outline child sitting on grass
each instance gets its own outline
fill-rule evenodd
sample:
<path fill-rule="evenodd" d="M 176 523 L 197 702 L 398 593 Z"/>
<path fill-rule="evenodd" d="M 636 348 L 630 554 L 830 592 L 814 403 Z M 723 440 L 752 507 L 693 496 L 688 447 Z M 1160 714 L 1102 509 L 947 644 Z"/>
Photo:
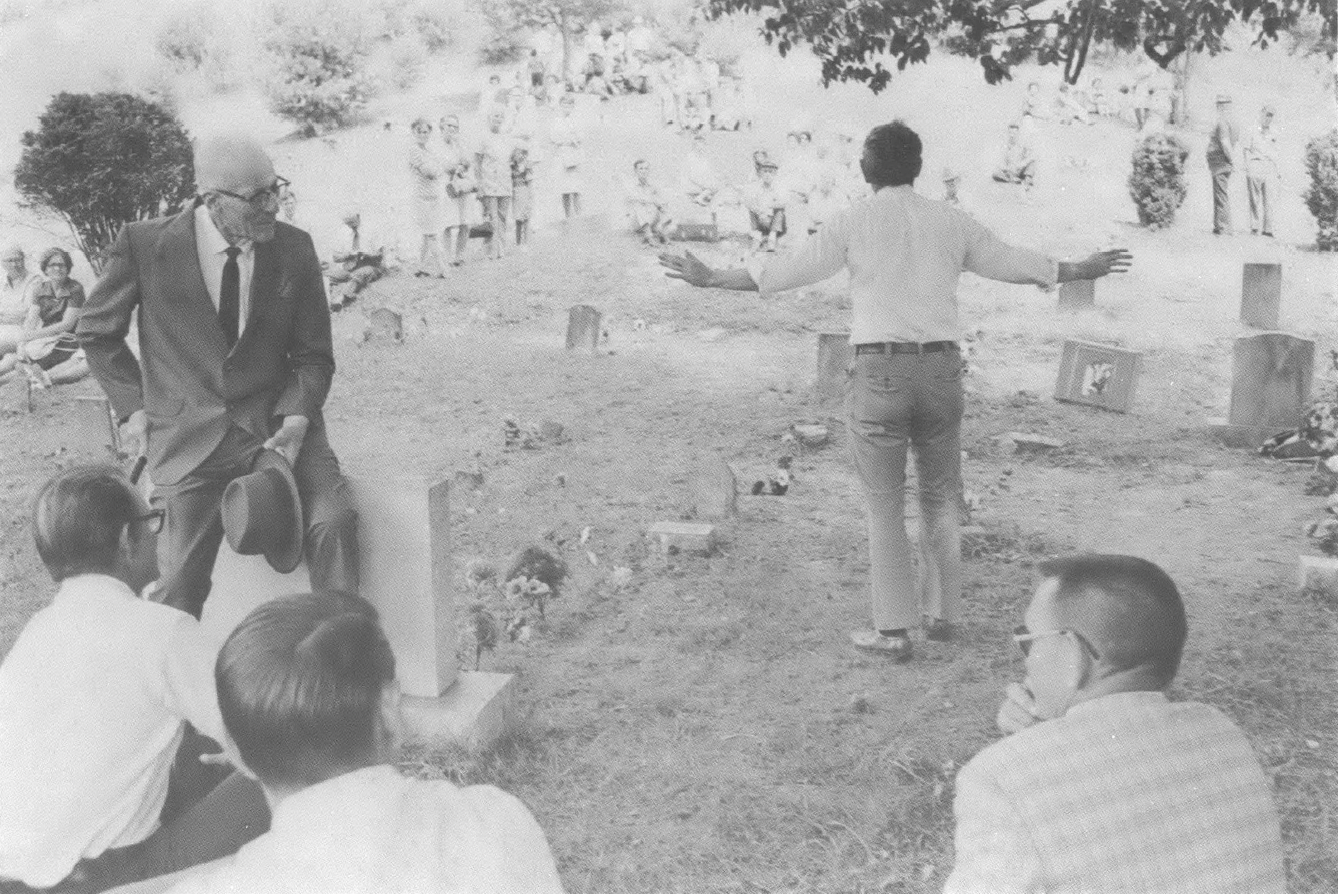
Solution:
<path fill-rule="evenodd" d="M 219 654 L 215 670 L 220 706 L 235 760 L 261 783 L 274 815 L 271 830 L 231 857 L 180 878 L 179 892 L 407 892 L 474 892 L 482 894 L 560 894 L 562 889 L 546 837 L 526 807 L 516 798 L 490 785 L 459 787 L 447 781 L 421 781 L 402 776 L 394 767 L 402 725 L 395 661 L 374 609 L 359 597 L 304 595 L 276 599 L 254 610 L 230 636 Z"/>

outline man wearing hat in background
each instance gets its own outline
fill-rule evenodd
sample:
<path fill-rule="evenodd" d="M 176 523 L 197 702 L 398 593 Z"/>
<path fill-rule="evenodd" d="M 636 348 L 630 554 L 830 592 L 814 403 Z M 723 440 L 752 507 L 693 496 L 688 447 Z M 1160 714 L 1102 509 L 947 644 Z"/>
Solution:
<path fill-rule="evenodd" d="M 1232 231 L 1230 208 L 1229 183 L 1239 140 L 1238 128 L 1231 116 L 1232 98 L 1224 94 L 1217 97 L 1217 111 L 1218 119 L 1209 138 L 1206 155 L 1212 179 L 1213 199 L 1213 234 L 1218 235 L 1230 235 Z"/>
<path fill-rule="evenodd" d="M 1243 152 L 1249 203 L 1251 233 L 1273 238 L 1271 204 L 1280 180 L 1278 161 L 1277 135 L 1272 126 L 1274 111 L 1272 106 L 1266 104 L 1261 111 L 1259 126 L 1246 143 Z"/>
<path fill-rule="evenodd" d="M 167 512 L 161 553 L 161 601 L 199 617 L 211 586 L 212 569 L 223 534 L 220 504 L 228 483 L 251 472 L 262 449 L 275 451 L 292 465 L 305 516 L 305 543 L 313 590 L 356 594 L 359 585 L 356 516 L 336 458 L 328 442 L 321 413 L 334 370 L 329 311 L 319 262 L 309 235 L 276 219 L 284 179 L 276 175 L 270 158 L 253 138 L 233 135 L 213 137 L 196 145 L 194 165 L 199 196 L 192 207 L 174 216 L 127 224 L 111 249 L 102 275 L 88 299 L 76 333 L 123 426 L 123 436 L 132 453 L 147 456 L 157 501 Z M 131 317 L 138 307 L 140 362 L 125 343 Z"/>
<path fill-rule="evenodd" d="M 745 187 L 745 204 L 749 212 L 753 250 L 775 251 L 780 237 L 786 233 L 786 200 L 781 189 L 774 183 L 779 165 L 769 157 L 764 156 L 760 159 L 755 156 L 757 178 Z"/>

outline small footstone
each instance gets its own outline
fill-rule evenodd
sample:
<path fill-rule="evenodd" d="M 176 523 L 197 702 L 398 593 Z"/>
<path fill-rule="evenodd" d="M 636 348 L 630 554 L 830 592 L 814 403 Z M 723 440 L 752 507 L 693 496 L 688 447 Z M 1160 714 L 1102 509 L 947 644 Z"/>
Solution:
<path fill-rule="evenodd" d="M 800 423 L 792 427 L 795 436 L 799 443 L 806 447 L 814 448 L 823 446 L 830 441 L 830 431 L 825 425 Z"/>
<path fill-rule="evenodd" d="M 583 351 L 592 354 L 597 354 L 601 330 L 601 314 L 599 310 L 589 305 L 578 305 L 569 309 L 569 318 L 566 336 L 566 349 Z"/>
<path fill-rule="evenodd" d="M 714 525 L 702 523 L 662 521 L 651 526 L 648 532 L 649 536 L 657 542 L 661 551 L 666 554 L 676 551 L 683 552 L 710 553 L 716 546 L 716 530 Z"/>
<path fill-rule="evenodd" d="M 697 462 L 689 472 L 693 511 L 700 518 L 721 519 L 733 516 L 737 510 L 737 484 L 735 475 L 729 465 L 719 458 L 709 458 Z"/>
<path fill-rule="evenodd" d="M 1338 600 L 1338 558 L 1310 556 L 1300 556 L 1299 561 L 1299 584 L 1301 593 L 1318 592 Z"/>
<path fill-rule="evenodd" d="M 1248 263 L 1243 265 L 1240 320 L 1253 328 L 1268 330 L 1279 329 L 1282 275 L 1281 265 L 1270 263 Z"/>
<path fill-rule="evenodd" d="M 1074 280 L 1060 284 L 1058 292 L 1058 307 L 1062 310 L 1078 310 L 1095 306 L 1095 280 Z"/>
<path fill-rule="evenodd" d="M 1047 451 L 1059 449 L 1065 446 L 1065 442 L 1037 435 L 1018 432 L 1009 432 L 1000 439 L 1006 443 L 1011 441 L 1016 452 L 1035 451 Z"/>
<path fill-rule="evenodd" d="M 402 314 L 385 307 L 373 309 L 369 314 L 370 335 L 375 338 L 387 340 L 397 344 L 403 342 L 403 323 Z"/>

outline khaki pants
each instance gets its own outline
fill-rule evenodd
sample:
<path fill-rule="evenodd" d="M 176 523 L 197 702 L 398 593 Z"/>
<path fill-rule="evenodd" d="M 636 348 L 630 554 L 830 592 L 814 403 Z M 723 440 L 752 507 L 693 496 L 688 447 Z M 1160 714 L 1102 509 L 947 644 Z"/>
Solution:
<path fill-rule="evenodd" d="M 1275 188 L 1273 180 L 1267 177 L 1246 176 L 1249 203 L 1250 227 L 1252 233 L 1261 232 L 1266 235 L 1273 235 L 1273 224 L 1271 210 L 1273 194 Z"/>
<path fill-rule="evenodd" d="M 958 619 L 961 594 L 961 567 L 959 518 L 961 494 L 960 428 L 963 410 L 962 359 L 958 349 L 924 354 L 856 354 L 852 365 L 848 412 L 854 460 L 866 499 L 869 540 L 873 623 L 876 630 L 918 627 L 922 614 L 952 622 Z M 907 451 L 913 452 L 918 477 L 921 573 L 917 578 L 915 553 L 906 530 L 904 511 Z"/>

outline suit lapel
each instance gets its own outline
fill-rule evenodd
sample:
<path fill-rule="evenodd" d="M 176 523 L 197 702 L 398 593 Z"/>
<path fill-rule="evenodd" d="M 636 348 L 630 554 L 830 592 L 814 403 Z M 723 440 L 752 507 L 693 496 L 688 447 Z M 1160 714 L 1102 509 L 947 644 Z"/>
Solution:
<path fill-rule="evenodd" d="M 253 326 L 263 315 L 262 306 L 273 300 L 278 291 L 280 271 L 280 257 L 276 238 L 266 243 L 253 243 L 254 259 L 249 296 L 249 302 L 246 325 L 241 337 L 245 339 L 253 333 Z"/>

